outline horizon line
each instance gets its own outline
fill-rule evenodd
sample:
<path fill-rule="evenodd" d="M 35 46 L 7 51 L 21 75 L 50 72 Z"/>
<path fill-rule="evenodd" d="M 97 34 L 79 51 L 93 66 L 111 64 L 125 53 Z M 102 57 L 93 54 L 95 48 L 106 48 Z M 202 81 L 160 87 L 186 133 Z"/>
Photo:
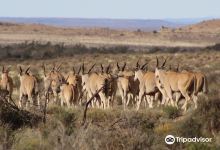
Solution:
<path fill-rule="evenodd" d="M 220 19 L 220 17 L 209 16 L 203 17 L 191 17 L 187 18 L 189 17 L 177 18 L 168 18 L 170 17 L 164 18 L 116 18 L 100 17 L 102 18 L 94 17 L 93 18 L 87 17 L 61 17 L 57 16 L 59 17 L 53 17 L 55 16 L 49 17 L 51 16 L 46 17 L 44 16 L 42 17 L 38 16 L 40 17 L 33 16 L 35 17 L 27 16 L 0 16 L 0 18 L 24 18 L 26 19 L 37 18 L 41 19 L 39 18 L 47 19 L 51 18 L 52 20 L 52 18 L 57 19 L 89 19 L 87 20 L 92 19 L 98 19 L 103 20 L 101 19 L 105 20 L 103 19 L 110 20 L 171 20 L 186 19 Z"/>

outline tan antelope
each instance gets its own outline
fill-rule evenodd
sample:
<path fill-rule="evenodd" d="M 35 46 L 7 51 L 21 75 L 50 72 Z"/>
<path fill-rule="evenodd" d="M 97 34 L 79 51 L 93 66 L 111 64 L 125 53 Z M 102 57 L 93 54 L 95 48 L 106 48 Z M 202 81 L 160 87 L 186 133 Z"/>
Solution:
<path fill-rule="evenodd" d="M 54 65 L 51 71 L 47 73 L 46 74 L 46 69 L 43 63 L 43 68 L 44 80 L 44 85 L 45 93 L 48 92 L 52 92 L 52 93 L 54 97 L 54 101 L 56 104 L 59 96 L 60 91 L 60 87 L 65 80 L 63 75 L 60 73 L 61 65 L 61 64 L 57 67 Z"/>
<path fill-rule="evenodd" d="M 159 101 L 159 98 L 161 94 L 159 90 L 156 85 L 155 74 L 154 72 L 149 72 L 151 71 L 144 72 L 145 66 L 148 64 L 146 63 L 140 67 L 139 63 L 138 61 L 136 67 L 135 71 L 135 75 L 134 80 L 139 80 L 140 84 L 139 85 L 139 97 L 137 103 L 137 110 L 139 110 L 140 105 L 145 95 L 147 100 L 147 101 L 149 105 L 149 108 L 153 108 L 153 100 Z"/>
<path fill-rule="evenodd" d="M 76 92 L 77 94 L 77 89 L 76 84 L 72 84 L 67 82 L 68 78 L 67 76 L 66 83 L 63 83 L 60 88 L 61 90 L 61 105 L 62 107 L 64 103 L 66 104 L 69 109 L 71 105 L 72 105 L 76 106 L 77 102 L 77 97 Z"/>
<path fill-rule="evenodd" d="M 76 89 L 75 94 L 76 94 L 76 98 L 77 102 L 81 105 L 82 103 L 82 94 L 83 96 L 82 87 L 82 79 L 80 75 L 79 74 L 81 70 L 81 66 L 80 65 L 78 72 L 76 72 L 74 67 L 73 66 L 72 71 L 68 74 L 67 81 L 65 81 L 69 84 L 73 85 Z"/>
<path fill-rule="evenodd" d="M 81 76 L 82 82 L 81 81 L 82 85 L 82 92 L 84 96 L 86 96 L 87 101 L 90 97 L 91 99 L 92 94 L 90 90 L 89 83 L 88 85 L 90 75 L 95 73 L 91 73 L 92 70 L 96 64 L 92 65 L 90 69 L 89 68 L 88 72 L 85 72 L 85 69 L 84 62 L 81 67 L 82 68 L 82 72 Z M 92 101 L 91 106 L 92 107 L 94 107 L 94 101 Z M 95 99 L 95 103 L 97 100 L 98 99 Z"/>
<path fill-rule="evenodd" d="M 167 73 L 164 69 L 164 66 L 166 62 L 167 59 L 166 59 L 161 67 L 158 66 L 158 58 L 156 58 L 157 62 L 157 66 L 155 70 L 155 76 L 157 84 L 157 85 L 159 89 L 168 103 L 170 101 L 173 106 L 177 105 L 174 102 L 173 97 L 172 97 L 174 92 L 180 92 L 183 97 L 185 98 L 185 102 L 182 108 L 183 108 L 185 112 L 187 108 L 187 102 L 191 99 L 189 95 L 195 92 L 195 86 L 196 80 L 195 82 L 195 77 L 193 74 L 187 73 L 168 72 Z"/>
<path fill-rule="evenodd" d="M 109 78 L 104 75 L 101 75 L 97 73 L 90 73 L 92 69 L 95 65 L 95 64 L 92 66 L 88 72 L 89 73 L 85 73 L 84 68 L 84 63 L 82 67 L 83 72 L 82 79 L 83 89 L 85 89 L 88 95 L 88 98 L 91 98 L 99 89 L 104 88 L 98 94 L 99 97 L 96 98 L 96 101 L 97 103 L 99 99 L 100 101 L 100 105 L 97 105 L 100 107 L 104 109 L 109 108 L 109 103 L 110 99 L 107 94 L 106 92 L 108 79 Z M 94 103 L 92 103 L 92 107 L 94 107 Z"/>
<path fill-rule="evenodd" d="M 208 91 L 208 86 L 207 79 L 205 75 L 205 74 L 198 72 L 193 72 L 193 73 L 195 76 L 196 82 L 196 86 L 193 96 L 193 100 L 195 104 L 195 109 L 197 108 L 198 104 L 198 94 L 202 93 L 206 94 Z"/>
<path fill-rule="evenodd" d="M 125 62 L 123 66 L 124 67 L 120 67 L 118 63 L 117 62 L 118 74 L 118 78 L 117 82 L 118 90 L 122 100 L 123 107 L 125 110 L 132 98 L 132 102 L 133 104 L 136 100 L 136 96 L 138 95 L 139 91 L 139 82 L 138 80 L 134 81 L 134 72 L 132 71 L 127 71 L 125 70 L 126 64 Z"/>
<path fill-rule="evenodd" d="M 180 72 L 181 74 L 181 72 L 184 73 L 190 73 L 195 76 L 195 81 L 196 79 L 195 84 L 196 82 L 195 86 L 195 90 L 193 94 L 192 93 L 192 98 L 195 105 L 195 109 L 197 108 L 198 104 L 198 94 L 202 93 L 206 94 L 208 92 L 208 88 L 207 77 L 205 76 L 206 75 L 200 72 L 192 72 L 184 70 Z M 179 64 L 178 67 L 176 70 L 178 73 L 179 71 Z"/>
<path fill-rule="evenodd" d="M 35 100 L 37 100 L 37 105 L 39 106 L 40 102 L 39 104 L 39 99 L 36 99 L 36 98 L 38 94 L 38 85 L 36 77 L 34 75 L 30 75 L 28 72 L 30 68 L 30 67 L 27 68 L 25 72 L 23 72 L 22 67 L 21 69 L 21 65 L 19 68 L 20 70 L 19 74 L 20 80 L 20 90 L 19 103 L 19 107 L 22 108 L 23 106 L 23 101 L 24 99 L 22 98 L 26 97 L 27 99 L 26 104 L 26 108 L 28 108 L 28 103 L 30 102 L 31 105 L 33 105 Z"/>
<path fill-rule="evenodd" d="M 111 74 L 111 65 L 109 64 L 106 68 L 105 70 L 102 64 L 100 65 L 101 67 L 101 73 L 99 75 L 104 77 L 106 80 L 106 85 L 104 89 L 106 91 L 104 92 L 106 95 L 108 100 L 107 103 L 107 107 L 109 108 L 110 106 L 113 107 L 116 94 L 117 90 L 117 75 L 115 75 Z M 111 106 L 110 104 L 111 102 Z"/>
<path fill-rule="evenodd" d="M 9 69 L 10 68 L 6 69 L 5 68 L 3 65 L 1 78 L 0 85 L 0 89 L 3 90 L 7 91 L 8 93 L 9 98 L 8 101 L 12 99 L 11 96 L 12 98 L 13 86 L 13 81 L 11 77 L 9 75 Z"/>

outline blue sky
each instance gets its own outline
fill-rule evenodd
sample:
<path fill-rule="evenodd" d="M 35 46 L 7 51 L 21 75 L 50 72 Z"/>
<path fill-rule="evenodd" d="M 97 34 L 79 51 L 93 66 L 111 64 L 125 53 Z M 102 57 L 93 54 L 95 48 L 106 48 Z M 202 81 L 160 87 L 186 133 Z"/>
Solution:
<path fill-rule="evenodd" d="M 220 0 L 0 0 L 0 17 L 64 17 L 68 18 L 72 17 L 83 18 L 113 18 L 146 19 L 154 19 L 177 18 L 192 18 L 215 17 L 220 17 Z"/>

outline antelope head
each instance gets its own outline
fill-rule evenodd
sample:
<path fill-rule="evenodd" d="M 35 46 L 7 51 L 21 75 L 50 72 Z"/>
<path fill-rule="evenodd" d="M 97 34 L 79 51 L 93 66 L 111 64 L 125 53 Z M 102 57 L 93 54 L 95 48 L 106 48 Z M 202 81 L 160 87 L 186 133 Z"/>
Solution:
<path fill-rule="evenodd" d="M 156 79 L 158 79 L 162 76 L 164 76 L 165 71 L 164 68 L 165 70 L 165 65 L 168 58 L 168 57 L 165 59 L 161 66 L 159 66 L 159 61 L 157 56 L 156 58 L 156 64 L 155 75 Z"/>
<path fill-rule="evenodd" d="M 9 68 L 5 69 L 4 65 L 2 68 L 2 80 L 7 79 L 8 78 Z"/>
<path fill-rule="evenodd" d="M 134 80 L 135 82 L 138 78 L 139 79 L 143 77 L 143 71 L 145 70 L 148 63 L 149 62 L 147 62 L 141 66 L 139 63 L 139 59 L 136 64 L 136 66 L 134 74 Z"/>
<path fill-rule="evenodd" d="M 88 71 L 89 72 L 85 72 L 85 66 L 83 62 L 81 69 L 82 67 L 82 76 L 81 74 L 82 80 L 82 86 L 84 86 L 88 81 L 89 75 L 94 67 L 95 67 L 96 64 L 93 64 Z"/>
<path fill-rule="evenodd" d="M 61 84 L 65 82 L 65 80 L 63 76 L 60 72 L 61 66 L 61 64 L 57 67 L 54 65 L 52 69 L 47 73 L 46 72 L 46 68 L 44 64 L 42 65 L 44 77 L 44 86 L 46 90 L 51 89 L 52 89 L 53 92 L 59 93 L 60 91 L 60 86 L 63 85 Z"/>

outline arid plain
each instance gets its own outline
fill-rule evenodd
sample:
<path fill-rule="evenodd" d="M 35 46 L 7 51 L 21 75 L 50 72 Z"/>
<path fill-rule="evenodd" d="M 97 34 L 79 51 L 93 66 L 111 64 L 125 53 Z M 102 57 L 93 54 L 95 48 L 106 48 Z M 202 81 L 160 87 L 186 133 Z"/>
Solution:
<path fill-rule="evenodd" d="M 107 110 L 92 108 L 88 108 L 86 124 L 82 125 L 83 114 L 85 106 L 80 106 L 69 108 L 48 103 L 47 120 L 45 124 L 40 121 L 33 126 L 25 125 L 15 129 L 11 128 L 11 122 L 3 122 L 0 118 L 0 149 L 90 149 L 193 149 L 220 149 L 220 84 L 220 20 L 209 20 L 197 24 L 174 29 L 163 27 L 160 31 L 147 32 L 139 30 L 135 31 L 123 30 L 114 30 L 106 28 L 64 28 L 48 26 L 44 25 L 0 23 L 0 54 L 1 58 L 0 63 L 1 66 L 9 67 L 9 75 L 13 78 L 14 84 L 12 98 L 18 105 L 19 93 L 19 66 L 26 68 L 30 65 L 30 72 L 37 77 L 39 84 L 41 95 L 44 91 L 43 82 L 43 73 L 42 64 L 44 64 L 48 72 L 52 69 L 54 64 L 58 65 L 62 63 L 60 71 L 66 78 L 74 66 L 77 71 L 83 62 L 88 70 L 92 64 L 97 63 L 93 71 L 100 72 L 100 64 L 106 66 L 111 64 L 113 73 L 117 71 L 116 63 L 122 64 L 127 63 L 126 70 L 134 70 L 139 59 L 141 64 L 148 62 L 148 71 L 155 72 L 156 62 L 156 56 L 162 63 L 166 57 L 167 59 L 166 67 L 175 70 L 179 64 L 179 71 L 184 70 L 204 73 L 207 78 L 209 92 L 204 95 L 199 95 L 199 106 L 195 111 L 192 100 L 186 113 L 181 110 L 171 106 L 165 106 L 150 108 L 145 108 L 142 103 L 140 111 L 136 111 L 132 105 L 129 105 L 128 109 L 123 110 L 121 99 L 118 92 L 114 102 L 114 107 Z M 169 134 L 185 137 L 210 137 L 214 140 L 210 143 L 176 143 L 172 145 L 167 145 L 164 141 L 165 136 Z M 2 117 L 4 109 L 1 108 L 0 116 Z M 179 105 L 182 105 L 184 100 L 181 100 Z M 41 115 L 41 111 L 36 113 Z"/>

